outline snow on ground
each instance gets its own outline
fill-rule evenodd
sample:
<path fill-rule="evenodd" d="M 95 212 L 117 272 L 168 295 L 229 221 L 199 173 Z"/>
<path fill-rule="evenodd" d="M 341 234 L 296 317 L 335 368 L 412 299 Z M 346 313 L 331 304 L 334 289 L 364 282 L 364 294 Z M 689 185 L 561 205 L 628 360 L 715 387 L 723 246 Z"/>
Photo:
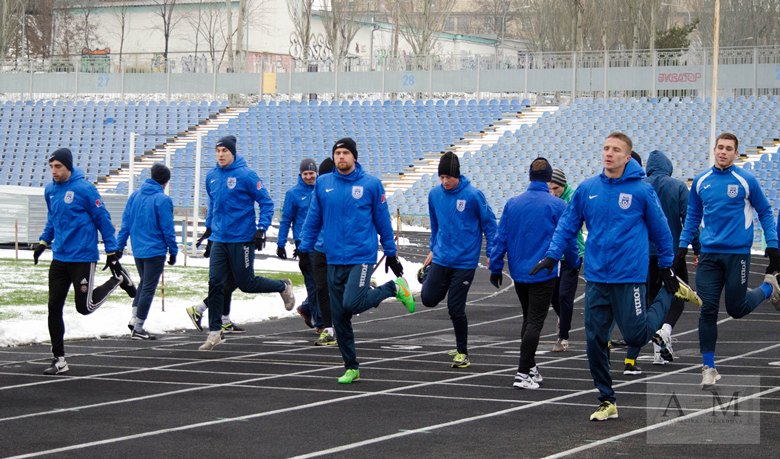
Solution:
<path fill-rule="evenodd" d="M 79 315 L 71 301 L 66 302 L 64 310 L 65 340 L 104 337 L 129 336 L 127 324 L 131 314 L 131 301 L 121 289 L 117 289 L 97 311 L 87 316 Z M 191 285 L 191 296 L 167 297 L 164 312 L 159 292 L 154 300 L 144 328 L 153 334 L 162 334 L 168 331 L 194 328 L 184 309 L 201 301 L 208 294 L 206 281 L 201 285 Z M 11 346 L 49 341 L 47 322 L 47 304 L 40 304 L 16 309 L 19 313 L 12 318 L 0 320 L 0 346 Z M 231 319 L 238 324 L 264 321 L 282 317 L 299 317 L 295 311 L 286 311 L 279 293 L 249 295 L 249 299 L 233 299 L 231 311 Z M 280 260 L 275 256 L 276 244 L 268 244 L 264 250 L 256 255 L 254 267 L 257 271 L 298 272 L 297 260 Z M 408 262 L 402 258 L 406 278 L 413 290 L 419 290 L 416 274 L 422 264 Z M 40 293 L 47 291 L 47 280 L 44 270 L 36 270 L 34 276 L 41 277 L 31 288 Z M 373 277 L 379 285 L 394 278 L 391 272 L 386 274 L 383 261 Z M 208 258 L 187 258 L 187 267 L 208 267 Z M 296 305 L 300 305 L 307 295 L 303 285 L 296 285 L 294 289 Z M 137 282 L 137 278 L 132 257 L 126 254 L 121 260 Z M 101 269 L 103 260 L 102 257 L 96 276 L 96 283 L 101 283 L 108 277 Z M 32 267 L 32 251 L 19 251 L 19 260 L 27 260 Z M 14 250 L 0 250 L 0 259 L 12 259 L 16 256 Z M 46 250 L 38 266 L 47 266 L 52 254 Z M 166 276 L 166 284 L 170 285 L 178 280 L 171 270 Z M 19 268 L 15 277 L 22 278 L 31 274 Z M 184 256 L 180 253 L 176 266 L 184 266 Z M 207 313 L 202 322 L 207 328 L 208 320 Z M 15 274 L 5 272 L 3 277 Z"/>

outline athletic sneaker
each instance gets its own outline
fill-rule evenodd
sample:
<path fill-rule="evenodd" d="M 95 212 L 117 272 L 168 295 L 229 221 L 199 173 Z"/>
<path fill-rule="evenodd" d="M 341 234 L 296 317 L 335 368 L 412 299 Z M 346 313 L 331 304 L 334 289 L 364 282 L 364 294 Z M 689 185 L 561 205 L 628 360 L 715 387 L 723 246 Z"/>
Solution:
<path fill-rule="evenodd" d="M 513 388 L 520 389 L 537 389 L 540 387 L 538 383 L 534 381 L 530 375 L 517 372 L 514 379 Z"/>
<path fill-rule="evenodd" d="M 671 342 L 671 337 L 669 333 L 662 328 L 656 332 L 652 338 L 652 342 L 660 347 L 660 353 L 663 358 L 671 363 L 674 359 L 674 354 Z"/>
<path fill-rule="evenodd" d="M 457 352 L 453 358 L 453 362 L 451 366 L 453 368 L 466 368 L 470 366 L 470 362 L 467 354 L 458 353 Z"/>
<path fill-rule="evenodd" d="M 305 324 L 310 328 L 314 328 L 314 324 L 312 322 L 312 317 L 310 313 L 304 310 L 302 306 L 297 306 L 296 311 L 299 315 L 303 317 Z"/>
<path fill-rule="evenodd" d="M 291 279 L 284 279 L 282 280 L 285 284 L 285 288 L 280 294 L 283 300 L 285 309 L 290 312 L 294 307 L 295 305 L 295 298 L 293 292 Z"/>
<path fill-rule="evenodd" d="M 314 343 L 315 346 L 329 346 L 337 344 L 337 341 L 335 337 L 326 331 L 322 331 L 319 336 L 319 337 Z"/>
<path fill-rule="evenodd" d="M 401 277 L 394 280 L 396 287 L 396 297 L 405 307 L 409 313 L 415 312 L 415 301 L 407 283 L 405 279 Z"/>
<path fill-rule="evenodd" d="M 670 361 L 665 359 L 661 353 L 660 351 L 658 352 L 654 352 L 654 355 L 652 364 L 655 365 L 667 365 L 665 364 L 672 362 Z"/>
<path fill-rule="evenodd" d="M 137 291 L 132 279 L 129 274 L 123 266 L 119 265 L 119 275 L 115 277 L 120 280 L 119 286 L 127 293 L 130 298 L 135 298 Z"/>
<path fill-rule="evenodd" d="M 558 338 L 556 342 L 553 346 L 551 350 L 553 351 L 551 352 L 563 352 L 567 350 L 569 346 L 569 344 L 568 340 L 564 339 Z"/>
<path fill-rule="evenodd" d="M 616 404 L 608 401 L 603 401 L 599 406 L 595 412 L 590 416 L 590 421 L 603 421 L 609 419 L 614 419 L 618 418 L 618 413 Z"/>
<path fill-rule="evenodd" d="M 540 373 L 537 366 L 533 366 L 529 371 L 529 375 L 534 382 L 539 383 L 543 382 L 543 378 Z"/>
<path fill-rule="evenodd" d="M 626 375 L 641 375 L 642 371 L 638 366 L 634 364 L 626 363 L 625 365 L 623 374 Z"/>
<path fill-rule="evenodd" d="M 360 374 L 359 370 L 355 369 L 347 369 L 343 376 L 338 378 L 338 384 L 350 384 L 360 380 Z"/>
<path fill-rule="evenodd" d="M 59 357 L 54 357 L 51 364 L 48 368 L 43 371 L 43 374 L 48 375 L 54 375 L 68 372 L 69 368 L 67 363 L 64 359 L 64 357 L 58 358 Z"/>
<path fill-rule="evenodd" d="M 775 275 L 773 274 L 765 274 L 764 282 L 768 283 L 772 288 L 772 292 L 769 298 L 776 310 L 780 310 L 780 286 Z"/>
<path fill-rule="evenodd" d="M 202 344 L 199 348 L 200 351 L 209 351 L 218 345 L 223 343 L 225 341 L 223 335 L 221 331 L 211 331 L 208 335 L 206 340 L 204 344 Z"/>
<path fill-rule="evenodd" d="M 137 317 L 133 316 L 132 316 L 128 323 L 128 327 L 131 332 L 134 330 L 137 319 Z"/>
<path fill-rule="evenodd" d="M 227 322 L 229 323 L 223 323 L 222 326 L 222 330 L 223 334 L 242 334 L 246 332 L 246 330 L 242 328 L 231 322 Z"/>
<path fill-rule="evenodd" d="M 134 340 L 155 340 L 156 338 L 155 336 L 150 334 L 145 330 L 138 331 L 134 329 L 131 334 L 131 339 Z"/>
<path fill-rule="evenodd" d="M 679 284 L 679 288 L 677 292 L 674 293 L 676 297 L 700 307 L 702 306 L 702 300 L 692 288 L 677 276 L 675 276 Z M 780 291 L 780 288 L 777 289 Z"/>
<path fill-rule="evenodd" d="M 201 324 L 202 314 L 197 310 L 197 306 L 192 306 L 185 309 L 194 326 L 196 327 L 198 331 L 202 332 L 203 328 Z"/>
<path fill-rule="evenodd" d="M 718 372 L 716 368 L 711 368 L 706 365 L 702 366 L 702 380 L 701 384 L 703 391 L 715 385 L 717 381 L 721 379 L 721 377 Z"/>

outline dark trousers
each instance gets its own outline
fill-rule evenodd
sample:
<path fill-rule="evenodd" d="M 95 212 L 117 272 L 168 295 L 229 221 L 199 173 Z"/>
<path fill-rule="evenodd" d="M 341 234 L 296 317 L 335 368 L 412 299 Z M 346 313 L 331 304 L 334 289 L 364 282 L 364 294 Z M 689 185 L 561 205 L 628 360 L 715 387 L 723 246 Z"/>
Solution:
<path fill-rule="evenodd" d="M 334 329 L 336 333 L 338 346 L 347 369 L 358 369 L 360 363 L 357 361 L 354 334 L 351 321 L 352 316 L 378 306 L 384 299 L 395 296 L 396 288 L 394 282 L 390 281 L 375 288 L 370 288 L 370 278 L 373 265 L 367 264 L 359 264 L 357 265 L 328 265 L 328 279 L 330 302 Z"/>
<path fill-rule="evenodd" d="M 714 352 L 717 340 L 717 321 L 721 292 L 725 290 L 725 304 L 727 313 L 732 317 L 737 318 L 743 317 L 751 312 L 766 299 L 763 291 L 759 288 L 747 290 L 747 282 L 750 265 L 750 254 L 729 254 L 701 253 L 696 274 L 697 292 L 703 301 L 699 321 L 699 336 L 701 353 Z"/>
<path fill-rule="evenodd" d="M 146 320 L 153 300 L 160 277 L 164 269 L 165 261 L 165 256 L 148 258 L 135 258 L 135 263 L 140 279 L 137 290 L 137 294 L 133 302 L 133 307 L 136 308 L 136 317 L 142 320 Z"/>
<path fill-rule="evenodd" d="M 560 277 L 556 278 L 556 284 L 551 301 L 554 310 L 559 318 L 559 327 L 558 338 L 568 340 L 571 327 L 573 312 L 574 299 L 576 292 L 579 275 L 579 269 L 568 269 L 561 266 L 560 273 Z"/>
<path fill-rule="evenodd" d="M 209 331 L 216 331 L 221 330 L 222 323 L 221 318 L 224 312 L 225 286 L 231 276 L 237 287 L 245 293 L 261 293 L 282 292 L 285 288 L 284 282 L 261 277 L 255 276 L 253 266 L 255 254 L 255 247 L 251 242 L 243 243 L 229 243 L 213 242 L 209 261 L 209 292 L 207 302 L 209 313 Z"/>
<path fill-rule="evenodd" d="M 521 339 L 520 356 L 518 367 L 518 372 L 528 374 L 530 369 L 536 366 L 535 357 L 541 331 L 549 309 L 550 301 L 557 283 L 555 278 L 537 283 L 525 283 L 515 282 L 514 286 L 523 311 L 523 322 Z"/>
<path fill-rule="evenodd" d="M 647 294 L 647 299 L 653 299 L 663 286 L 659 275 L 658 260 L 656 256 L 651 256 L 648 273 Z M 663 323 L 667 323 L 674 327 L 679 319 L 684 309 L 685 302 L 678 298 L 674 297 L 671 307 L 665 318 Z M 673 267 L 675 274 L 687 284 L 689 281 L 687 266 L 685 259 L 681 257 Z"/>
<path fill-rule="evenodd" d="M 432 262 L 429 269 L 428 274 L 422 286 L 421 301 L 427 307 L 436 307 L 446 296 L 449 314 L 453 325 L 458 353 L 468 354 L 468 322 L 466 312 L 466 305 L 467 297 L 476 269 L 458 269 L 445 267 Z"/>
<path fill-rule="evenodd" d="M 321 316 L 321 327 L 329 328 L 333 327 L 329 294 L 328 287 L 328 267 L 325 253 L 314 250 L 311 255 L 313 278 L 315 282 L 317 302 Z"/>
<path fill-rule="evenodd" d="M 317 299 L 317 285 L 315 279 L 311 261 L 308 267 L 300 266 L 307 292 L 307 296 L 301 304 L 301 308 L 311 316 L 312 324 L 316 327 L 322 327 L 323 321 Z"/>
<path fill-rule="evenodd" d="M 585 323 L 587 355 L 594 384 L 600 393 L 598 400 L 616 402 L 612 386 L 607 345 L 613 323 L 617 324 L 628 346 L 640 348 L 650 340 L 662 323 L 670 307 L 674 295 L 662 288 L 651 306 L 645 308 L 645 298 L 646 288 L 645 284 L 611 284 L 588 282 L 586 286 L 585 301 Z"/>
<path fill-rule="evenodd" d="M 83 315 L 91 314 L 103 304 L 109 295 L 119 284 L 121 280 L 112 276 L 103 284 L 93 290 L 93 285 L 96 262 L 64 262 L 52 260 L 49 270 L 48 327 L 52 346 L 52 352 L 55 357 L 64 356 L 64 334 L 65 330 L 63 316 L 64 306 L 70 286 L 74 285 L 76 311 Z"/>

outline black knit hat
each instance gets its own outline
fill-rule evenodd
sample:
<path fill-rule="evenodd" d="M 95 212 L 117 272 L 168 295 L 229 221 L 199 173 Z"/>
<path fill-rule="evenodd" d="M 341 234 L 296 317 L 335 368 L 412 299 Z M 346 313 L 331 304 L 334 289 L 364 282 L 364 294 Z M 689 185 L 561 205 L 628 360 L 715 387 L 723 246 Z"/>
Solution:
<path fill-rule="evenodd" d="M 567 183 L 567 178 L 565 174 L 562 170 L 558 168 L 554 168 L 552 174 L 550 182 L 554 183 L 562 187 L 565 187 Z"/>
<path fill-rule="evenodd" d="M 553 174 L 553 170 L 550 164 L 545 158 L 541 157 L 537 157 L 532 163 L 529 167 L 529 177 L 530 181 L 551 182 Z M 546 167 L 542 167 L 536 161 L 544 161 L 543 165 Z M 537 164 L 537 170 L 534 170 L 534 164 Z"/>
<path fill-rule="evenodd" d="M 331 173 L 335 167 L 334 162 L 331 158 L 327 158 L 320 163 L 318 174 L 321 175 Z"/>
<path fill-rule="evenodd" d="M 67 148 L 59 148 L 52 153 L 47 161 L 50 163 L 53 161 L 58 161 L 64 165 L 68 170 L 73 171 L 73 159 L 71 151 Z"/>
<path fill-rule="evenodd" d="M 170 171 L 168 167 L 161 163 L 154 163 L 151 169 L 151 178 L 161 185 L 165 186 L 169 182 L 171 175 Z"/>
<path fill-rule="evenodd" d="M 438 176 L 447 175 L 454 178 L 460 178 L 461 174 L 460 173 L 459 160 L 457 156 L 453 152 L 449 151 L 441 156 L 438 168 Z"/>
<path fill-rule="evenodd" d="M 643 165 L 642 159 L 640 155 L 637 152 L 633 151 L 631 153 L 631 157 L 639 163 L 640 167 L 644 166 Z"/>
<path fill-rule="evenodd" d="M 337 148 L 344 148 L 349 150 L 353 155 L 356 162 L 358 158 L 358 155 L 356 143 L 353 139 L 349 137 L 345 137 L 336 141 L 333 146 L 332 151 L 332 157 Z"/>
<path fill-rule="evenodd" d="M 236 137 L 232 135 L 222 137 L 216 144 L 215 147 L 220 147 L 220 146 L 224 147 L 230 151 L 235 157 L 236 153 L 236 141 L 237 143 Z"/>
<path fill-rule="evenodd" d="M 318 168 L 315 160 L 311 158 L 304 158 L 301 162 L 299 168 L 300 173 L 302 174 L 303 172 L 310 171 L 317 172 Z"/>

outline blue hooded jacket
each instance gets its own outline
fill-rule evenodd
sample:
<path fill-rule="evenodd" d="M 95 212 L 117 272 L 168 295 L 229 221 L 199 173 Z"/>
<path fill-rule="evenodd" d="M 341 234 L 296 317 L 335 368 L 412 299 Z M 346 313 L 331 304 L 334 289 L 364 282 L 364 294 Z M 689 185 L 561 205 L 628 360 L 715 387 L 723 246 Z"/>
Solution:
<path fill-rule="evenodd" d="M 528 272 L 543 258 L 559 220 L 566 208 L 566 203 L 561 199 L 550 194 L 548 185 L 543 182 L 532 181 L 525 192 L 508 200 L 504 207 L 490 258 L 490 270 L 492 274 L 500 274 L 504 265 L 504 253 L 508 254 L 509 272 L 514 281 L 524 283 L 537 283 L 556 278 L 558 274 L 557 267 L 549 273 L 544 270 L 532 276 Z M 576 238 L 572 238 L 564 252 L 566 263 L 573 259 L 574 265 L 570 268 L 576 268 L 579 261 Z"/>
<path fill-rule="evenodd" d="M 106 253 L 117 251 L 114 227 L 112 225 L 110 215 L 103 203 L 101 196 L 93 185 L 85 180 L 83 172 L 77 168 L 73 168 L 70 179 L 63 183 L 59 183 L 54 180 L 45 187 L 44 196 L 48 211 L 47 223 L 39 239 L 50 245 L 53 253 L 53 259 L 62 262 L 95 262 L 99 260 L 97 231 L 100 231 Z"/>
<path fill-rule="evenodd" d="M 317 180 L 312 196 L 308 214 L 304 225 L 299 251 L 303 253 L 311 252 L 321 231 L 324 233 L 324 251 L 329 265 L 376 264 L 378 246 L 377 233 L 386 256 L 396 256 L 396 247 L 384 190 L 380 180 L 364 172 L 360 164 L 356 163 L 354 171 L 346 175 L 336 171 L 320 176 Z"/>
<path fill-rule="evenodd" d="M 257 174 L 248 167 L 243 157 L 237 156 L 231 164 L 223 168 L 218 165 L 207 174 L 206 181 L 206 190 L 209 197 L 206 227 L 212 230 L 210 240 L 215 242 L 230 243 L 244 243 L 252 241 L 257 229 L 266 229 L 270 226 L 274 210 L 273 202 Z M 260 213 L 255 224 L 255 202 L 259 203 Z"/>
<path fill-rule="evenodd" d="M 164 193 L 163 186 L 153 179 L 147 179 L 140 189 L 134 192 L 129 199 L 124 210 L 122 224 L 117 239 L 119 250 L 124 250 L 129 236 L 132 240 L 133 253 L 134 257 L 143 259 L 164 256 L 169 253 L 175 257 L 178 253 L 173 218 L 173 206 L 171 198 Z"/>
<path fill-rule="evenodd" d="M 687 247 L 693 239 L 695 232 L 701 224 L 700 240 L 702 253 L 716 253 L 749 254 L 754 238 L 753 221 L 754 209 L 757 213 L 763 230 L 767 247 L 778 247 L 777 229 L 771 207 L 754 175 L 739 167 L 733 165 L 725 170 L 713 167 L 694 178 L 689 197 L 687 215 L 684 228 L 680 237 L 679 247 Z"/>
<path fill-rule="evenodd" d="M 436 186 L 428 194 L 428 205 L 431 228 L 430 249 L 433 253 L 433 262 L 441 266 L 458 269 L 475 269 L 478 265 L 482 244 L 482 234 L 486 239 L 486 256 L 490 257 L 496 232 L 496 218 L 483 193 L 471 185 L 469 179 L 464 175 L 460 175 L 460 184 L 451 190 L 445 190 L 443 185 Z"/>
<path fill-rule="evenodd" d="M 667 219 L 673 240 L 673 246 L 677 248 L 687 212 L 689 191 L 686 185 L 682 181 L 672 178 L 673 172 L 673 164 L 663 151 L 654 150 L 650 153 L 647 162 L 646 170 L 647 178 L 644 180 L 652 186 L 658 197 L 662 209 Z M 697 236 L 693 240 L 694 253 L 698 254 L 701 248 Z M 655 246 L 651 241 L 650 246 L 650 256 L 657 256 L 657 251 Z"/>
<path fill-rule="evenodd" d="M 277 246 L 283 248 L 286 244 L 289 231 L 292 224 L 293 241 L 299 241 L 301 233 L 308 211 L 310 203 L 310 197 L 315 185 L 307 185 L 299 173 L 297 185 L 286 191 L 279 228 L 278 239 Z"/>
<path fill-rule="evenodd" d="M 559 259 L 570 240 L 574 238 L 584 221 L 588 230 L 585 253 L 584 276 L 587 281 L 612 284 L 629 283 L 645 283 L 647 279 L 649 252 L 648 235 L 658 249 L 659 267 L 671 267 L 674 259 L 671 233 L 655 192 L 649 184 L 644 181 L 645 174 L 637 162 L 631 158 L 620 178 L 610 179 L 603 173 L 586 180 L 577 188 L 558 225 L 549 248 L 544 256 Z"/>

